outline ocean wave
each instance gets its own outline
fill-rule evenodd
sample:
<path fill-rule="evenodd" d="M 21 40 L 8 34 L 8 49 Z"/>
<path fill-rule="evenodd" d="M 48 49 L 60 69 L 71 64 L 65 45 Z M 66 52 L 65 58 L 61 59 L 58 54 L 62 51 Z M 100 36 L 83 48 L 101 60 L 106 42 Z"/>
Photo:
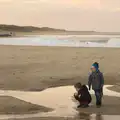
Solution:
<path fill-rule="evenodd" d="M 23 45 L 38 46 L 58 46 L 79 47 L 120 47 L 120 37 L 118 38 L 102 39 L 104 38 L 95 39 L 97 38 L 92 39 L 91 37 L 86 39 L 87 38 L 83 38 L 78 37 L 77 39 L 80 38 L 78 39 L 80 40 L 76 40 L 74 36 L 71 36 L 71 37 L 69 40 L 68 37 L 64 37 L 64 39 L 60 36 L 61 37 L 51 36 L 52 37 L 48 36 L 37 36 L 35 37 L 28 37 L 12 38 L 0 38 L 0 44 L 3 45 Z M 61 38 L 63 39 L 60 39 Z"/>
<path fill-rule="evenodd" d="M 106 47 L 120 47 L 120 38 L 111 38 L 106 45 Z"/>

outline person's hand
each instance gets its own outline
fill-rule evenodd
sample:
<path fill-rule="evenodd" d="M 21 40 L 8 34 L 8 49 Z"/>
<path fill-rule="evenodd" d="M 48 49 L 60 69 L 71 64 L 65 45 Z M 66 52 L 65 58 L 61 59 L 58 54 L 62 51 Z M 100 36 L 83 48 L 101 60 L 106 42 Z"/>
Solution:
<path fill-rule="evenodd" d="M 78 96 L 78 93 L 74 93 L 74 96 Z"/>

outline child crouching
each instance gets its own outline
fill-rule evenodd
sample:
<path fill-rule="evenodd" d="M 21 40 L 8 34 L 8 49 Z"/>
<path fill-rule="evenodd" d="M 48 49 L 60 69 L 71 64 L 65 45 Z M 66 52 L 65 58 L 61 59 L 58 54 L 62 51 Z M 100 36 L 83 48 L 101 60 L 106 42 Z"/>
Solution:
<path fill-rule="evenodd" d="M 77 106 L 77 108 L 81 108 L 80 107 L 84 108 L 89 107 L 89 103 L 90 104 L 92 99 L 87 87 L 85 86 L 87 85 L 83 85 L 80 83 L 78 83 L 74 85 L 75 89 L 76 89 L 77 93 L 74 94 L 74 98 L 78 101 L 79 101 L 80 105 Z"/>

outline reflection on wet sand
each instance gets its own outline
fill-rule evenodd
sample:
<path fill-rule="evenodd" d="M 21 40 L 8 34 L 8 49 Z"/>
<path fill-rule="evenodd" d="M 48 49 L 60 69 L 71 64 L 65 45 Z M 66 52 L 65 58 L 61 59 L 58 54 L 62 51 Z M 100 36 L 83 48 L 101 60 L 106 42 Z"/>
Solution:
<path fill-rule="evenodd" d="M 101 114 L 97 114 L 95 120 L 104 120 L 102 115 Z"/>
<path fill-rule="evenodd" d="M 93 117 L 92 118 L 92 114 L 87 113 L 83 113 L 79 112 L 76 116 L 75 118 L 78 120 L 104 120 L 103 116 L 101 114 L 97 114 Z"/>
<path fill-rule="evenodd" d="M 91 120 L 91 115 L 87 113 L 83 113 L 79 112 L 76 117 L 77 119 L 82 120 Z"/>

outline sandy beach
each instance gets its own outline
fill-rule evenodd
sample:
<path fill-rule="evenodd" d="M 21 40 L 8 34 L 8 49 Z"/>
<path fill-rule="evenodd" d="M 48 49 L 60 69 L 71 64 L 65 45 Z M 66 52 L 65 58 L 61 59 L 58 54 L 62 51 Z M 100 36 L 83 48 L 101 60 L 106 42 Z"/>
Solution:
<path fill-rule="evenodd" d="M 82 82 L 83 84 L 87 84 L 88 79 L 88 75 L 91 64 L 96 61 L 100 63 L 100 67 L 101 71 L 103 71 L 105 78 L 105 84 L 109 84 L 114 85 L 120 82 L 119 78 L 120 76 L 120 69 L 119 62 L 120 58 L 119 53 L 120 53 L 120 49 L 110 48 L 76 48 L 54 47 L 45 47 L 15 46 L 6 46 L 2 45 L 4 46 L 0 46 L 0 77 L 1 75 L 0 84 L 0 89 L 3 90 L 12 90 L 33 91 L 39 91 L 52 87 L 61 86 L 72 85 L 76 83 L 77 82 Z M 111 97 L 110 99 L 117 101 L 109 107 L 109 103 L 111 104 L 112 102 L 107 102 L 110 100 L 107 96 L 105 100 L 106 102 L 104 103 L 108 103 L 107 107 L 100 109 L 106 109 L 106 111 L 110 109 L 110 107 L 114 108 L 114 113 L 112 114 L 120 114 L 117 112 L 120 108 L 118 104 L 120 103 L 119 98 Z M 94 108 L 91 108 L 87 110 L 89 111 L 93 111 L 94 113 Z M 43 120 L 50 119 L 48 118 L 43 118 Z M 58 118 L 58 120 L 60 120 L 63 118 Z M 37 118 L 36 118 L 32 120 L 37 120 Z M 111 112 L 113 111 L 109 111 L 109 113 Z M 41 111 L 43 110 L 42 108 Z"/>
<path fill-rule="evenodd" d="M 33 47 L 13 46 L 0 46 L 0 77 L 1 75 L 0 84 L 0 89 L 21 90 L 31 90 L 31 91 L 35 90 L 39 91 L 49 87 L 64 85 L 72 85 L 79 81 L 80 81 L 84 84 L 87 83 L 89 70 L 93 62 L 97 61 L 100 63 L 100 67 L 101 71 L 103 71 L 105 78 L 105 84 L 114 84 L 119 83 L 120 71 L 119 61 L 120 59 L 119 52 L 120 54 L 120 49 L 106 48 L 75 48 L 53 47 Z"/>

